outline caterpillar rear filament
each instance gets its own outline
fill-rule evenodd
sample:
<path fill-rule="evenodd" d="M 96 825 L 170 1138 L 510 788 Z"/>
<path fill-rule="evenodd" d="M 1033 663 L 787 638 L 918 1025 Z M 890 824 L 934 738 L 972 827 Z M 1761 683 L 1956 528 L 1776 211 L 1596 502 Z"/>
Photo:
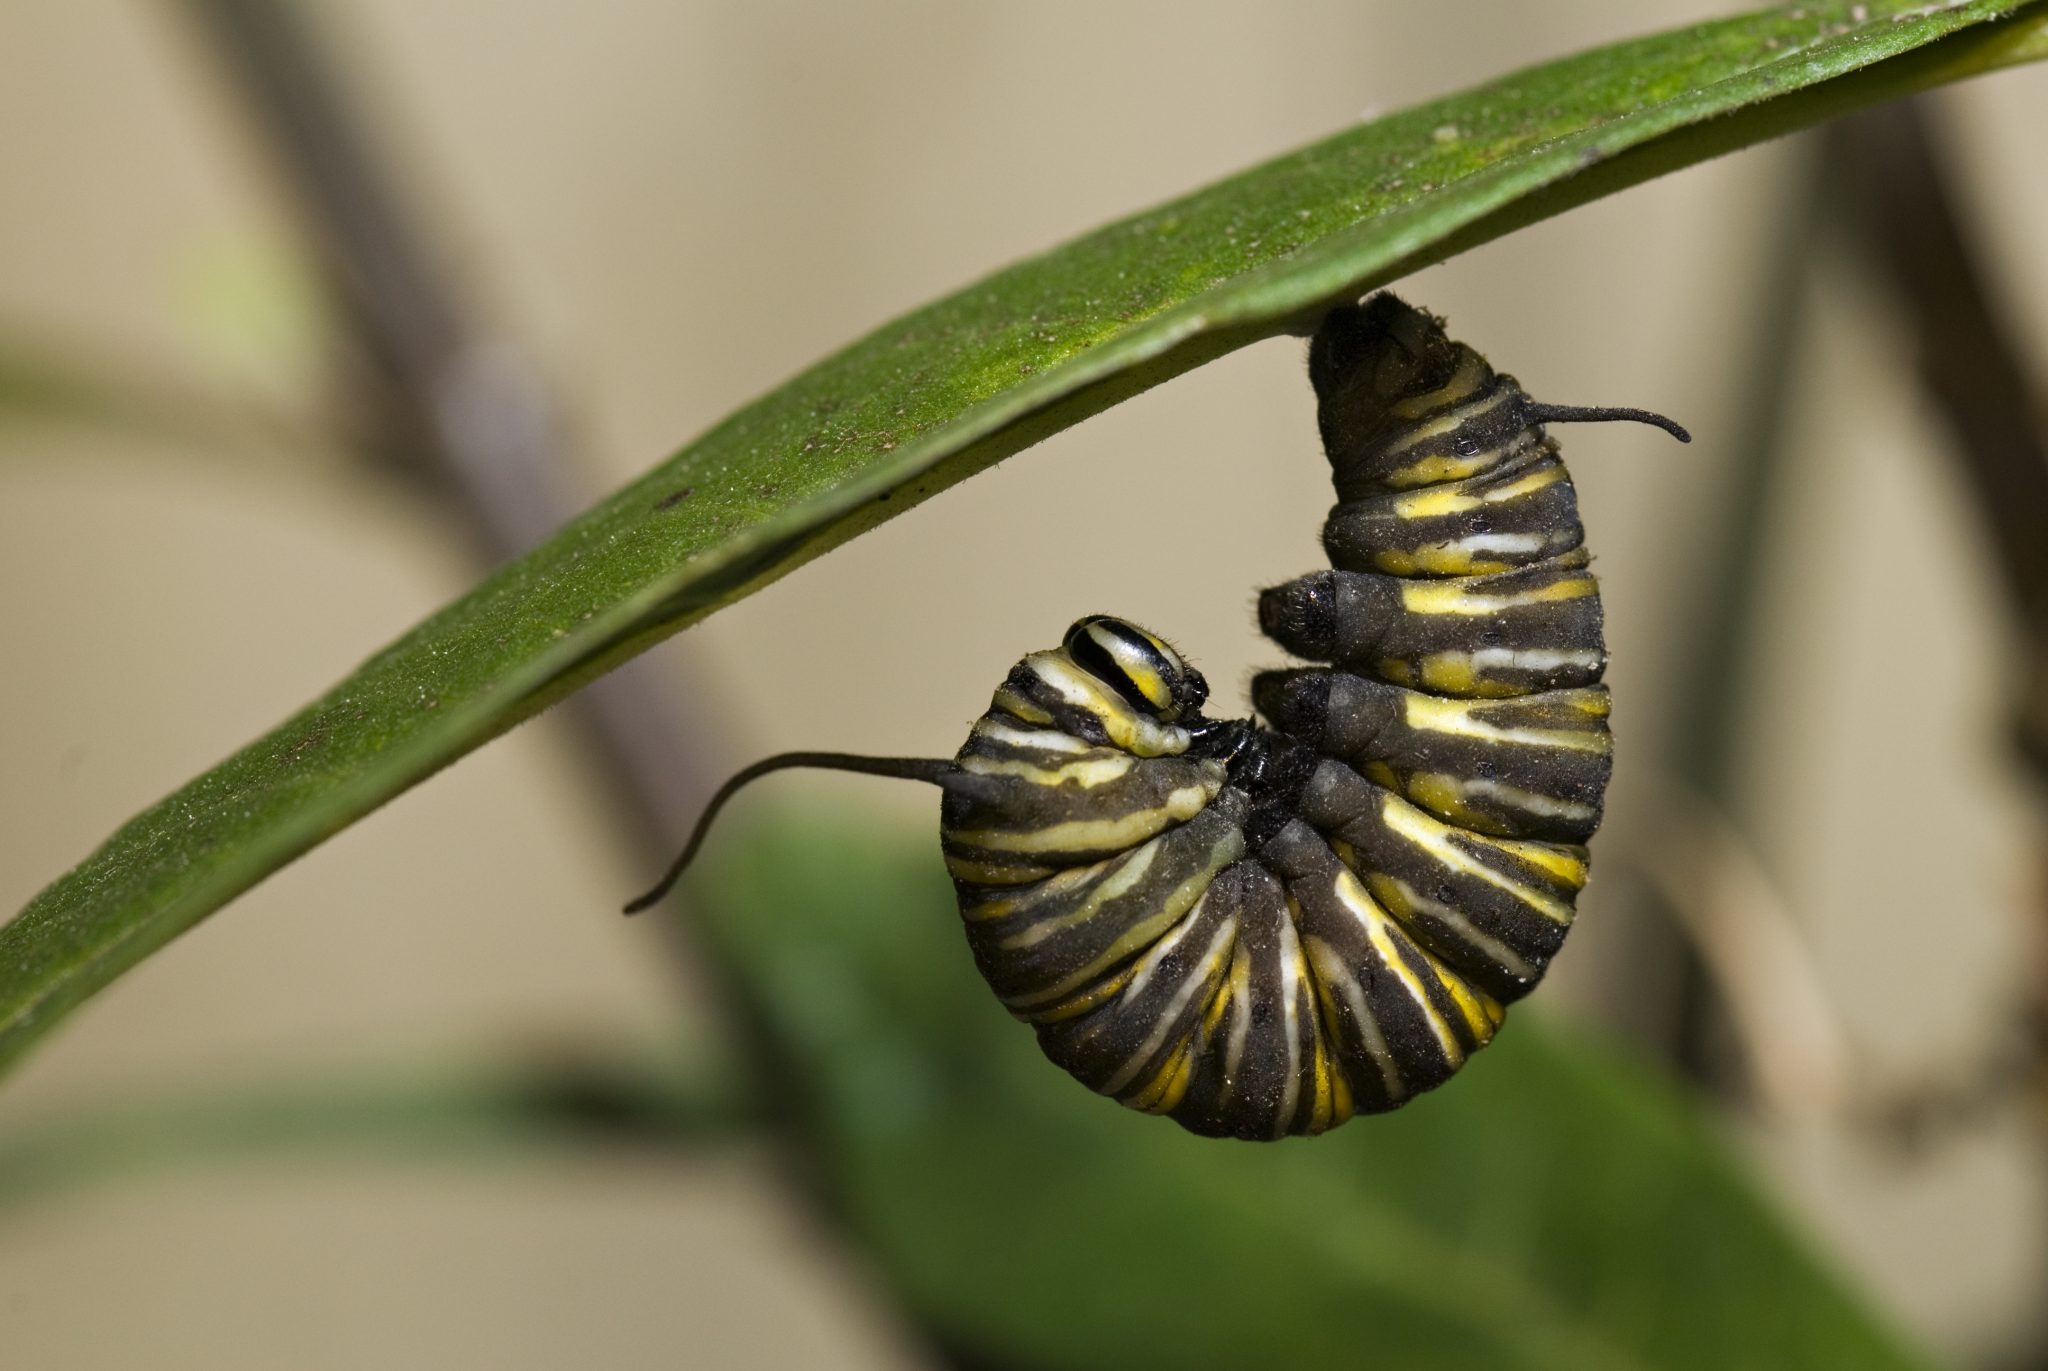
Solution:
<path fill-rule="evenodd" d="M 1034 1026 L 1045 1054 L 1091 1089 L 1204 1134 L 1260 1139 L 1321 1132 L 1356 1114 L 1390 1110 L 1446 1080 L 1501 1027 L 1506 1007 L 1536 985 L 1568 933 L 1611 768 L 1602 614 L 1570 480 L 1546 423 L 1628 418 L 1688 437 L 1674 422 L 1646 411 L 1541 406 L 1425 313 L 1383 294 L 1328 315 L 1310 346 L 1310 372 L 1338 500 L 1322 531 L 1331 567 L 1262 593 L 1258 614 L 1266 635 L 1312 665 L 1260 673 L 1251 690 L 1261 722 L 1205 717 L 1206 682 L 1163 638 L 1120 618 L 1096 614 L 1072 624 L 1061 645 L 1018 662 L 952 761 L 796 752 L 755 764 L 721 788 L 670 873 L 629 911 L 659 900 L 694 855 L 717 811 L 740 785 L 783 766 L 825 766 L 941 785 L 941 842 L 977 967 L 1008 1011 Z"/>

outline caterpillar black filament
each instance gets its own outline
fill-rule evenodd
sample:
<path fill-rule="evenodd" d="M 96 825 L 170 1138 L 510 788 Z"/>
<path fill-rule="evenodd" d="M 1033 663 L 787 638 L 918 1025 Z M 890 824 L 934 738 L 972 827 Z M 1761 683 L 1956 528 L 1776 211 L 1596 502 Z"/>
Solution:
<path fill-rule="evenodd" d="M 1013 668 L 953 761 L 800 753 L 767 759 L 727 782 L 663 883 L 629 909 L 658 900 L 694 855 L 716 810 L 747 780 L 784 766 L 826 766 L 927 781 L 942 786 L 941 840 L 977 966 L 1009 1012 L 1035 1026 L 1044 1053 L 1090 1088 L 1204 1134 L 1263 1139 L 1322 1132 L 1356 1113 L 1386 1111 L 1443 1082 L 1496 1033 L 1508 1005 L 1535 986 L 1568 932 L 1611 766 L 1601 609 L 1570 481 L 1545 422 L 1631 418 L 1686 433 L 1647 411 L 1540 406 L 1429 316 L 1387 294 L 1330 313 L 1311 344 L 1310 371 L 1338 500 L 1323 529 L 1332 567 L 1263 593 L 1258 610 L 1266 634 L 1314 666 L 1264 672 L 1252 682 L 1259 722 L 1205 718 L 1206 682 L 1163 639 L 1123 619 L 1091 615 Z"/>

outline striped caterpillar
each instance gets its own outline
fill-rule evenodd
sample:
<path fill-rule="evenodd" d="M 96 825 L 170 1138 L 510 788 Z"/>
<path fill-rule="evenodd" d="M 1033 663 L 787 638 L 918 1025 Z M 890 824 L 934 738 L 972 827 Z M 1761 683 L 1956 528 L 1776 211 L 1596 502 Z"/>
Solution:
<path fill-rule="evenodd" d="M 1096 614 L 1073 623 L 1060 646 L 1019 661 L 951 761 L 800 752 L 770 758 L 737 774 L 717 793 L 676 864 L 630 911 L 658 901 L 696 853 L 716 812 L 742 784 L 784 766 L 818 766 L 924 781 L 942 786 L 940 837 L 977 967 L 1008 1011 L 1034 1026 L 1045 1054 L 1091 1089 L 1204 1134 L 1259 1139 L 1323 1132 L 1355 1114 L 1390 1110 L 1451 1077 L 1541 977 L 1568 931 L 1611 768 L 1602 615 L 1569 477 L 1545 423 L 1628 419 L 1688 437 L 1673 421 L 1641 410 L 1542 406 L 1429 316 L 1384 293 L 1326 316 L 1308 358 L 1337 499 L 1322 532 L 1331 566 L 1261 594 L 1263 632 L 1310 665 L 1260 673 L 1251 686 L 1259 721 L 1205 718 L 1206 682 L 1163 638 L 1120 618 Z"/>

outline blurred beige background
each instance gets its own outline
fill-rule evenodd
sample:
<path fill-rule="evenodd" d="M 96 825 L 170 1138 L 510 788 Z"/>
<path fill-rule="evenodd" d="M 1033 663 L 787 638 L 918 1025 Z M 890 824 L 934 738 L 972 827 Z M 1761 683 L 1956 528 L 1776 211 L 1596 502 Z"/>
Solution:
<path fill-rule="evenodd" d="M 757 393 L 882 319 L 1075 232 L 1384 110 L 1591 44 L 1726 11 L 1716 3 L 943 5 L 331 0 L 310 6 L 467 291 L 543 365 L 572 422 L 584 493 L 612 488 Z M 355 468 L 330 433 L 320 305 L 283 201 L 175 5 L 141 0 L 0 1 L 0 341 L 119 367 L 172 394 L 231 397 L 241 413 L 184 438 L 0 415 L 0 909 L 12 911 L 132 813 L 283 716 L 474 577 L 463 541 L 389 482 Z M 0 1218 L 0 1345 L 20 1368 L 922 1365 L 914 1340 L 869 1298 L 865 1276 L 780 1185 L 772 1157 L 726 1154 L 696 1166 L 323 1162 L 176 1173 L 43 1202 Z M 2008 628 L 1962 492 L 1905 372 L 1889 317 L 1852 272 L 1825 260 L 1800 463 L 1772 526 L 1767 665 L 1746 688 L 1743 824 L 1815 952 L 1866 1079 L 1906 1084 L 1985 1051 L 2026 985 L 2041 817 L 2004 746 Z M 1006 666 L 1081 612 L 1110 608 L 1170 632 L 1227 695 L 1273 654 L 1252 627 L 1250 591 L 1313 566 L 1327 490 L 1297 341 L 1262 344 L 1145 395 L 912 512 L 657 651 L 657 669 L 694 682 L 711 771 L 786 746 L 947 754 Z M 654 928 L 610 913 L 643 880 L 560 736 L 544 722 L 487 749 L 286 871 L 105 994 L 0 1091 L 0 1127 L 63 1117 L 86 1102 L 258 1075 L 510 1052 L 534 1042 L 657 1043 L 699 1012 Z M 1727 463 L 1760 258 L 1797 156 L 1779 146 L 1712 163 L 1518 234 L 1403 284 L 1547 398 L 1668 409 L 1701 435 L 1690 450 L 1620 428 L 1575 429 L 1567 439 L 1607 594 L 1623 753 L 1614 811 L 1623 830 L 1657 791 L 1630 739 L 1656 733 L 1713 531 L 1700 525 Z M 1872 1294 L 1935 1346 L 1967 1358 L 1996 1358 L 2034 1330 L 2048 1273 L 2043 1149 L 2012 1113 L 1917 1163 L 1857 1143 L 1828 1121 L 1738 1128 L 1773 1185 Z M 1949 98 L 1974 200 L 2035 358 L 2048 357 L 2048 179 L 2038 174 L 2048 72 L 1982 80 Z M 1620 880 L 1595 883 L 1552 1009 L 1599 1017 L 1626 991 L 1641 909 Z M 780 782 L 782 796 L 854 800 L 928 823 L 927 797 L 835 777 Z M 1186 550 L 1156 568 L 1132 567 L 1117 536 L 1131 508 L 1178 532 Z M 802 667 L 849 656 L 902 670 L 838 674 L 827 702 Z M 1049 564 L 1036 539 L 1048 519 L 1069 530 L 1065 556 Z"/>

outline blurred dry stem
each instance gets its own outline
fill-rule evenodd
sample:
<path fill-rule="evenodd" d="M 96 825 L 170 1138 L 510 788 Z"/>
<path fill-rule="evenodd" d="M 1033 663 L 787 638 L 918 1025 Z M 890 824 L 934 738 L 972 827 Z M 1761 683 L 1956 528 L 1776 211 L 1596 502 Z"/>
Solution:
<path fill-rule="evenodd" d="M 1728 812 L 1695 793 L 1674 787 L 1658 798 L 1657 814 L 1638 859 L 1651 890 L 1671 911 L 1699 968 L 1703 994 L 1711 990 L 1717 1012 L 1725 1014 L 1738 1051 L 1745 1090 L 1773 1124 L 1798 1126 L 1826 1118 L 1849 1105 L 1852 1061 L 1846 1031 L 1810 950 L 1796 913 Z"/>
<path fill-rule="evenodd" d="M 1950 449 L 1985 532 L 1987 548 L 2016 618 L 2020 654 L 2032 669 L 2023 675 L 2014 736 L 2022 756 L 2048 779 L 2048 429 L 2030 377 L 2038 374 L 2003 315 L 1999 277 L 1948 168 L 1954 157 L 1934 100 L 1922 97 L 1875 108 L 1837 123 L 1828 130 L 1829 170 L 1842 213 L 1875 274 L 1890 292 L 1910 341 L 1922 387 L 1951 435 Z M 2035 1003 L 2016 1005 L 2010 1034 L 1988 1049 L 1977 1067 L 1952 1073 L 1882 1111 L 1895 1133 L 1915 1147 L 1962 1130 L 2039 1082 L 2043 1059 L 2042 1023 L 2048 1023 L 2048 988 L 2034 978 Z"/>
<path fill-rule="evenodd" d="M 1932 101 L 1925 97 L 1884 105 L 1838 122 L 1829 130 L 1830 168 L 1844 214 L 1880 280 L 1891 290 L 1911 338 L 1921 383 L 1954 439 L 1952 447 L 1988 536 L 1987 545 L 2016 613 L 2033 672 L 2019 709 L 2019 743 L 2035 768 L 2048 771 L 2048 580 L 2048 439 L 2029 364 L 2003 314 L 1998 278 L 1947 169 L 1951 154 Z"/>
<path fill-rule="evenodd" d="M 315 34 L 294 5 L 260 0 L 187 0 L 255 132 L 298 202 L 304 225 L 327 272 L 350 339 L 375 368 L 365 397 L 374 407 L 377 452 L 414 476 L 464 522 L 481 556 L 493 565 L 528 550 L 582 508 L 557 415 L 535 366 L 515 343 L 480 324 L 394 187 Z M 578 737 L 577 749 L 631 835 L 636 855 L 663 854 L 706 793 L 685 728 L 660 677 L 645 666 L 611 673 L 562 706 Z"/>
<path fill-rule="evenodd" d="M 1800 934 L 1791 924 L 1767 930 L 1786 909 L 1730 816 L 1736 813 L 1734 761 L 1743 705 L 1740 687 L 1753 661 L 1755 625 L 1765 606 L 1767 516 L 1780 499 L 1795 452 L 1789 438 L 1797 359 L 1807 338 L 1812 305 L 1810 264 L 1818 240 L 1824 202 L 1821 148 L 1808 138 L 1807 165 L 1786 178 L 1751 305 L 1742 370 L 1727 412 L 1739 416 L 1720 510 L 1713 517 L 1712 555 L 1686 618 L 1690 628 L 1672 665 L 1673 724 L 1656 749 L 1663 758 L 1661 820 L 1644 836 L 1635 859 L 1676 934 L 1666 955 L 1671 1014 L 1657 1030 L 1674 1065 L 1701 1085 L 1724 1084 L 1712 1047 L 1723 1024 L 1733 1033 L 1744 1084 L 1767 1110 L 1799 1112 L 1801 1098 L 1840 1100 L 1847 1048 L 1824 994 L 1800 962 L 1789 969 L 1762 964 L 1767 948 L 1797 949 Z M 1773 1056 L 1783 1017 L 1799 1025 L 1792 1038 L 1804 1046 L 1780 1061 Z M 1769 995 L 1749 994 L 1743 983 L 1772 987 Z M 1730 919 L 1730 902 L 1741 904 L 1740 918 Z"/>
<path fill-rule="evenodd" d="M 1972 1122 L 2034 1077 L 2041 1034 L 2025 1030 L 1988 1049 L 1982 1067 L 1907 1093 L 1844 1088 L 1849 1050 L 1804 963 L 1797 927 L 1739 833 L 1716 816 L 1733 813 L 1740 687 L 1751 671 L 1753 622 L 1765 603 L 1767 521 L 1796 455 L 1789 441 L 1793 378 L 1806 337 L 1811 263 L 1826 228 L 1836 229 L 1865 249 L 1868 268 L 1894 298 L 1910 333 L 1922 383 L 1955 438 L 1952 445 L 2036 670 L 2019 703 L 2019 747 L 2037 768 L 2048 763 L 2048 453 L 2024 360 L 1995 303 L 1994 277 L 1944 168 L 1945 144 L 1929 97 L 1920 97 L 1845 118 L 1822 134 L 1813 172 L 1795 177 L 1754 318 L 1751 369 L 1735 411 L 1744 416 L 1710 581 L 1700 596 L 1674 717 L 1685 722 L 1666 745 L 1672 794 L 1689 797 L 1645 844 L 1644 872 L 1683 930 L 1674 1057 L 1697 1079 L 1713 1081 L 1716 1024 L 1732 1032 L 1748 1089 L 1770 1113 L 1848 1106 L 1874 1130 L 1915 1149 Z M 2048 1016 L 2041 1005 L 2020 1014 L 2028 1024 Z"/>

